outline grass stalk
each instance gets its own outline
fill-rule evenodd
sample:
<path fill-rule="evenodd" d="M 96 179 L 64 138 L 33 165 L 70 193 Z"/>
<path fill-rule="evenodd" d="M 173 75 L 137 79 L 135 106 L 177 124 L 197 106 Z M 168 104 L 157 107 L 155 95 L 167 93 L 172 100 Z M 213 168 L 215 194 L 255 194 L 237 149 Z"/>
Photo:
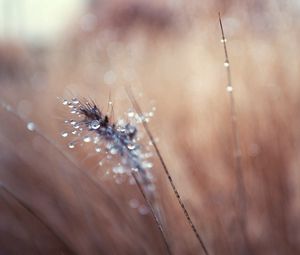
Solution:
<path fill-rule="evenodd" d="M 226 89 L 229 95 L 230 105 L 230 112 L 233 141 L 234 150 L 235 170 L 237 195 L 239 215 L 239 221 L 243 237 L 246 245 L 247 245 L 247 236 L 246 232 L 247 216 L 247 207 L 246 192 L 244 176 L 241 159 L 242 159 L 239 130 L 237 122 L 237 115 L 235 99 L 234 94 L 234 90 L 232 82 L 231 68 L 229 58 L 226 41 L 227 41 L 225 35 L 222 20 L 219 12 L 219 23 L 221 31 L 221 41 L 223 45 L 224 53 L 225 57 L 224 66 L 226 68 L 227 82 Z"/>
<path fill-rule="evenodd" d="M 147 204 L 147 205 L 149 208 L 154 219 L 159 230 L 169 255 L 173 255 L 172 254 L 169 243 L 168 243 L 166 235 L 163 227 L 162 224 L 156 214 L 155 210 L 150 201 L 145 193 L 141 184 L 139 180 L 138 179 L 137 173 L 133 172 L 132 171 L 132 175 L 138 187 L 138 188 Z"/>
<path fill-rule="evenodd" d="M 194 234 L 201 246 L 205 255 L 209 255 L 207 248 L 190 216 L 190 215 L 186 208 L 171 176 L 168 168 L 160 152 L 153 136 L 149 128 L 147 123 L 144 120 L 142 123 L 145 130 L 153 146 L 166 175 L 174 193 L 181 208 Z M 126 91 L 126 92 L 133 106 L 137 113 L 142 117 L 143 113 L 140 106 L 137 101 L 130 87 L 125 87 Z"/>

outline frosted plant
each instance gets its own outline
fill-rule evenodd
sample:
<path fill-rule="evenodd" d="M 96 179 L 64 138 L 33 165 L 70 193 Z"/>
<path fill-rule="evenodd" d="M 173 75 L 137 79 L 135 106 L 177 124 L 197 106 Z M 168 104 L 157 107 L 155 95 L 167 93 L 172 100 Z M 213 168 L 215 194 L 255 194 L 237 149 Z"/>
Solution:
<path fill-rule="evenodd" d="M 152 163 L 149 159 L 152 155 L 149 146 L 141 146 L 141 141 L 144 133 L 138 132 L 137 124 L 148 122 L 153 115 L 153 111 L 148 113 L 138 114 L 131 110 L 127 111 L 127 118 L 131 121 L 126 121 L 121 118 L 114 122 L 110 119 L 108 115 L 103 113 L 92 100 L 79 100 L 77 97 L 70 100 L 64 99 L 62 103 L 67 107 L 74 118 L 64 121 L 72 129 L 69 131 L 64 131 L 60 134 L 66 139 L 70 134 L 76 136 L 68 145 L 69 149 L 74 149 L 77 144 L 90 143 L 94 144 L 94 149 L 96 153 L 105 153 L 106 157 L 98 162 L 101 167 L 107 161 L 116 162 L 112 159 L 118 158 L 117 163 L 112 168 L 112 172 L 116 175 L 124 175 L 132 176 L 144 198 L 155 220 L 164 240 L 168 253 L 171 254 L 170 248 L 166 239 L 159 215 L 160 213 L 157 205 L 155 202 L 155 186 L 153 183 L 153 178 L 151 173 Z"/>
<path fill-rule="evenodd" d="M 74 149 L 78 144 L 87 143 L 93 143 L 95 153 L 105 153 L 106 157 L 98 162 L 101 167 L 106 162 L 115 160 L 117 163 L 112 168 L 112 173 L 116 175 L 120 175 L 124 174 L 131 175 L 132 172 L 136 172 L 142 177 L 144 188 L 146 188 L 147 194 L 156 189 L 152 181 L 152 175 L 150 171 L 153 165 L 149 158 L 151 158 L 152 154 L 149 146 L 142 147 L 140 144 L 143 134 L 138 132 L 137 124 L 141 123 L 144 120 L 149 120 L 150 116 L 153 116 L 153 112 L 144 114 L 142 117 L 131 110 L 127 111 L 127 117 L 130 121 L 126 122 L 123 118 L 119 119 L 115 122 L 112 122 L 109 117 L 98 108 L 95 103 L 90 100 L 84 100 L 84 102 L 76 98 L 72 98 L 71 100 L 63 100 L 63 104 L 68 107 L 71 114 L 74 118 L 64 121 L 72 130 L 62 132 L 61 135 L 65 138 L 73 134 L 74 138 L 68 145 L 69 149 Z"/>

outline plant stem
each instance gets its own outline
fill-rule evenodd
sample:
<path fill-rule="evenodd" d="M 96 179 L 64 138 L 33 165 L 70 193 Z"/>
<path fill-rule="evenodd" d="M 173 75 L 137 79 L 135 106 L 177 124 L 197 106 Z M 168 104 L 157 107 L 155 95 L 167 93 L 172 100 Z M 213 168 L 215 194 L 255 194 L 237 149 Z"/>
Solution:
<path fill-rule="evenodd" d="M 196 227 L 191 218 L 189 213 L 186 208 L 177 189 L 168 169 L 164 160 L 161 154 L 150 130 L 146 122 L 144 120 L 142 123 L 145 130 L 151 142 L 154 147 L 156 153 L 163 167 L 164 171 L 167 176 L 167 177 L 175 195 L 180 206 L 183 211 L 186 218 L 195 235 L 203 250 L 205 254 L 205 255 L 209 254 L 207 249 L 199 233 L 196 228 Z M 142 111 L 132 92 L 132 90 L 128 87 L 125 88 L 125 89 L 130 100 L 137 113 L 141 116 L 142 116 Z"/>
<path fill-rule="evenodd" d="M 227 73 L 227 84 L 226 88 L 229 95 L 230 103 L 230 108 L 231 122 L 233 138 L 234 153 L 235 165 L 235 171 L 237 186 L 237 196 L 239 208 L 239 217 L 240 225 L 243 237 L 246 245 L 248 244 L 246 231 L 247 209 L 246 192 L 244 176 L 241 161 L 241 149 L 239 135 L 239 131 L 237 123 L 237 117 L 235 100 L 232 81 L 231 74 L 231 70 L 228 53 L 226 42 L 226 39 L 224 31 L 220 13 L 219 14 L 219 23 L 221 31 L 222 36 L 221 41 L 223 43 L 225 58 L 224 66 L 225 66 Z"/>
<path fill-rule="evenodd" d="M 134 172 L 132 172 L 132 175 L 142 195 L 146 202 L 157 225 L 165 244 L 168 254 L 171 255 L 172 253 L 166 237 L 162 224 L 157 216 L 155 212 L 155 210 L 151 203 L 147 197 L 140 182 L 136 173 Z"/>

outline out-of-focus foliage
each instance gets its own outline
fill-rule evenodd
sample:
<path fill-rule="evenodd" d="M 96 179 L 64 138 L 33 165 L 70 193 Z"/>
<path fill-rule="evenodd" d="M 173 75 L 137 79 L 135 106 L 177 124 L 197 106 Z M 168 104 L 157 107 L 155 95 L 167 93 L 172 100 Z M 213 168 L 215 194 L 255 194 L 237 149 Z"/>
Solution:
<path fill-rule="evenodd" d="M 128 109 L 129 102 L 122 86 L 130 84 L 139 96 L 138 100 L 145 110 L 155 99 L 157 112 L 149 127 L 159 139 L 159 148 L 169 167 L 175 182 L 211 254 L 298 254 L 300 247 L 300 187 L 299 183 L 300 93 L 299 88 L 300 52 L 298 48 L 300 6 L 298 1 L 173 1 L 94 1 L 87 1 L 81 13 L 73 17 L 67 25 L 62 25 L 64 33 L 49 42 L 36 43 L 3 39 L 0 43 L 0 95 L 21 115 L 37 123 L 42 131 L 68 153 L 68 149 L 60 135 L 64 118 L 57 96 L 73 94 L 92 98 L 105 109 L 111 91 L 115 115 L 121 114 Z M 141 215 L 128 204 L 131 199 L 142 199 L 136 187 L 125 184 L 118 185 L 110 178 L 103 178 L 103 171 L 100 167 L 88 172 L 98 159 L 88 164 L 80 160 L 88 153 L 84 148 L 77 150 L 77 168 L 49 143 L 26 129 L 26 125 L 9 113 L 0 108 L 0 181 L 12 194 L 2 188 L 0 192 L 0 253 L 15 254 L 65 254 L 165 254 L 164 246 L 151 215 Z M 174 254 L 198 254 L 200 249 L 179 207 L 158 161 L 154 161 L 154 167 L 159 203 L 164 212 L 166 231 Z M 237 190 L 229 98 L 226 89 L 226 73 L 223 65 L 224 55 L 218 19 L 218 11 L 222 14 L 231 65 L 242 157 L 242 168 L 245 179 L 247 209 L 246 220 L 246 236 L 242 238 L 238 217 Z M 33 211 L 28 211 L 14 196 L 28 206 Z"/>

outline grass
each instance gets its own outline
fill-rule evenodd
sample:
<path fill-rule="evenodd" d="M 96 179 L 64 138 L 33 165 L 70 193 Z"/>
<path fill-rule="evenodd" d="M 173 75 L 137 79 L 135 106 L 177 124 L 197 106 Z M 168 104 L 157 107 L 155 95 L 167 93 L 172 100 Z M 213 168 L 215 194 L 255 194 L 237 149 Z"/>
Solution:
<path fill-rule="evenodd" d="M 148 26 L 143 18 L 143 26 L 122 24 L 123 30 L 118 29 L 118 24 L 107 21 L 107 28 L 87 35 L 82 32 L 51 49 L 44 56 L 47 64 L 41 77 L 30 68 L 30 62 L 16 59 L 16 69 L 10 62 L 8 67 L 18 71 L 26 63 L 20 81 L 12 71 L 0 77 L 1 95 L 18 113 L 37 124 L 50 141 L 62 141 L 54 146 L 33 132 L 28 131 L 25 124 L 9 112 L 1 110 L 0 141 L 1 156 L 0 163 L 0 178 L 4 186 L 39 216 L 45 224 L 59 234 L 59 239 L 12 197 L 2 190 L 0 241 L 1 252 L 11 254 L 56 254 L 61 251 L 65 254 L 166 254 L 166 248 L 151 213 L 145 216 L 129 206 L 129 200 L 143 201 L 143 197 L 134 185 L 117 184 L 109 177 L 103 176 L 103 172 L 92 168 L 98 161 L 93 157 L 83 162 L 87 152 L 86 148 L 78 149 L 70 159 L 67 147 L 60 137 L 61 121 L 56 119 L 62 115 L 57 104 L 56 95 L 63 96 L 68 87 L 81 96 L 91 96 L 105 106 L 110 89 L 113 93 L 115 117 L 123 114 L 123 110 L 131 107 L 122 85 L 130 83 L 136 92 L 143 92 L 143 97 L 136 96 L 141 108 L 146 110 L 151 107 L 148 98 L 156 99 L 156 115 L 148 126 L 152 134 L 161 139 L 157 145 L 172 175 L 173 181 L 189 214 L 211 254 L 243 254 L 247 251 L 252 254 L 299 254 L 299 249 L 299 128 L 299 53 L 297 46 L 298 27 L 295 22 L 297 9 L 288 5 L 280 7 L 278 3 L 261 4 L 259 9 L 255 4 L 226 5 L 200 6 L 192 2 L 185 8 L 180 8 L 178 18 L 169 20 L 169 25 L 161 30 L 158 24 Z M 153 162 L 158 196 L 157 201 L 166 215 L 162 221 L 173 254 L 199 254 L 199 244 L 184 217 L 164 172 L 159 170 L 160 162 L 158 158 Z M 220 29 L 216 17 L 216 10 L 222 10 L 222 19 L 227 38 L 234 93 L 228 94 L 224 86 L 227 77 L 222 64 L 223 50 L 219 42 Z M 233 94 L 239 133 L 240 161 L 246 193 L 237 192 L 237 164 L 233 154 L 237 149 L 232 135 L 236 133 L 232 128 L 231 96 Z M 115 75 L 110 88 L 102 80 L 110 75 Z M 247 201 L 247 213 L 240 213 L 240 201 Z M 244 220 L 244 230 L 247 240 L 242 236 L 239 221 L 241 215 Z M 111 7 L 104 20 L 114 20 L 114 11 Z M 2 54 L 10 55 L 9 50 L 1 50 Z M 48 84 L 43 88 L 39 83 Z"/>

